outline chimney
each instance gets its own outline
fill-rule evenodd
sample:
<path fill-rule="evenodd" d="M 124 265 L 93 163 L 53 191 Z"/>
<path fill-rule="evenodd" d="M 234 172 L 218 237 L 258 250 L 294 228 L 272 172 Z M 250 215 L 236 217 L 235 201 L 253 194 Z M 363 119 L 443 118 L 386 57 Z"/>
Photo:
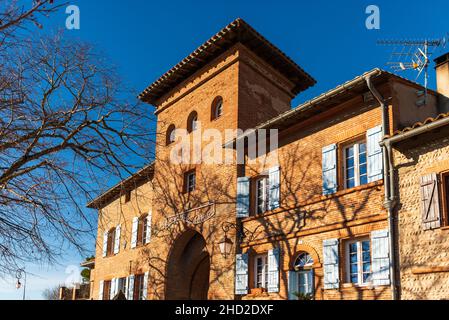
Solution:
<path fill-rule="evenodd" d="M 441 112 L 449 112 L 449 52 L 439 57 L 434 60 L 435 64 L 437 85 L 437 92 L 443 96 L 439 96 L 439 108 Z"/>

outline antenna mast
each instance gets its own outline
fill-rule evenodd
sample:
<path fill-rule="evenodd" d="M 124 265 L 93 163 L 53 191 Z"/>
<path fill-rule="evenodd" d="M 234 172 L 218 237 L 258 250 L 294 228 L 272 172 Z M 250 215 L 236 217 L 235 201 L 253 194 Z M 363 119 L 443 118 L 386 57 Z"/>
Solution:
<path fill-rule="evenodd" d="M 397 73 L 409 70 L 413 70 L 418 73 L 416 77 L 415 82 L 424 72 L 424 91 L 418 91 L 417 93 L 418 97 L 424 97 L 417 102 L 418 105 L 425 105 L 427 102 L 428 84 L 429 76 L 428 70 L 430 63 L 430 58 L 432 55 L 435 48 L 441 47 L 445 47 L 448 41 L 448 35 L 441 39 L 407 40 L 379 40 L 377 43 L 381 45 L 393 46 L 394 48 L 390 60 L 387 64 Z"/>

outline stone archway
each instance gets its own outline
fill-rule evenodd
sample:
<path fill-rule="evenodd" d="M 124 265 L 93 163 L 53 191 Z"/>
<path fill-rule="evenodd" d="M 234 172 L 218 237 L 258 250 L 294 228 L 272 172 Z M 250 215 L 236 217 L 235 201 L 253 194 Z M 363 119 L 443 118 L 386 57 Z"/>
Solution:
<path fill-rule="evenodd" d="M 206 300 L 208 295 L 210 267 L 210 256 L 207 250 L 205 241 L 202 235 L 193 230 L 188 230 L 181 235 L 173 244 L 167 263 L 167 277 L 165 289 L 165 298 L 168 300 Z"/>

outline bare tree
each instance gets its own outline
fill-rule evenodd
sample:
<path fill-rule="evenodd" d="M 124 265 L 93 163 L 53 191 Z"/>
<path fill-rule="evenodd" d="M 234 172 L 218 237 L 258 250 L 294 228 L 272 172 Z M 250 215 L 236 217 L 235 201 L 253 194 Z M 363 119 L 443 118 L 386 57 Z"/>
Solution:
<path fill-rule="evenodd" d="M 0 16 L 0 35 L 7 46 L 0 44 L 0 275 L 16 268 L 18 264 L 28 261 L 54 262 L 59 254 L 70 245 L 80 250 L 85 249 L 82 240 L 83 235 L 93 235 L 95 219 L 84 212 L 84 204 L 112 183 L 115 176 L 120 179 L 150 160 L 152 151 L 151 116 L 148 107 L 139 103 L 104 59 L 90 46 L 84 43 L 66 40 L 62 35 L 41 38 L 17 31 L 25 30 L 29 24 L 37 23 L 36 14 L 48 14 L 56 7 L 46 8 L 53 1 L 35 1 L 32 9 L 23 11 L 13 1 L 7 7 L 4 1 L 0 0 L 0 9 L 5 10 Z"/>
<path fill-rule="evenodd" d="M 59 295 L 60 287 L 62 286 L 56 286 L 49 288 L 45 289 L 42 293 L 42 297 L 46 300 L 59 300 Z"/>

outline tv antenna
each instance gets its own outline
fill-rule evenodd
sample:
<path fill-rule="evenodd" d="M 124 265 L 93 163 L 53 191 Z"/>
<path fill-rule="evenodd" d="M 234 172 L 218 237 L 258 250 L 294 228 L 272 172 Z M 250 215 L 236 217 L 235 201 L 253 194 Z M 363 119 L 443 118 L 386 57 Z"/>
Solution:
<path fill-rule="evenodd" d="M 411 70 L 417 73 L 415 81 L 419 79 L 422 74 L 424 74 L 424 91 L 418 91 L 417 94 L 421 99 L 416 103 L 419 105 L 425 105 L 427 102 L 428 84 L 429 76 L 428 70 L 430 63 L 430 59 L 434 52 L 438 48 L 444 48 L 447 44 L 449 40 L 449 34 L 440 39 L 407 40 L 379 40 L 377 43 L 381 45 L 393 46 L 393 51 L 389 62 L 387 63 L 393 71 L 397 73 Z"/>

